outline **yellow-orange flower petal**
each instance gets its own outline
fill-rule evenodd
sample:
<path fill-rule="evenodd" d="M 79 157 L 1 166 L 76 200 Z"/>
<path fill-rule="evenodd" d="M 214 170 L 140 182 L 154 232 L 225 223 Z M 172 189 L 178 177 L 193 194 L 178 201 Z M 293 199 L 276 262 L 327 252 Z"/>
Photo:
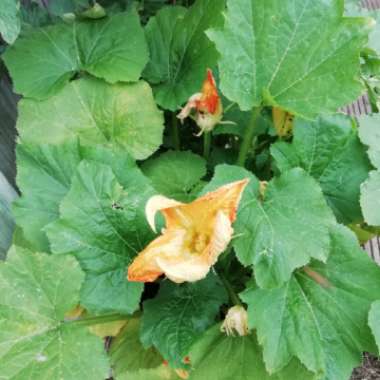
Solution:
<path fill-rule="evenodd" d="M 209 68 L 207 71 L 207 75 L 202 87 L 202 91 L 201 95 L 202 95 L 200 99 L 196 101 L 196 107 L 198 111 L 207 112 L 214 115 L 217 113 L 221 113 L 221 101 L 217 90 L 216 83 L 212 72 Z"/>
<path fill-rule="evenodd" d="M 190 115 L 192 109 L 196 109 L 195 121 L 201 130 L 198 136 L 205 132 L 211 131 L 217 124 L 221 122 L 223 114 L 223 108 L 221 100 L 217 90 L 216 83 L 211 70 L 208 68 L 206 78 L 202 86 L 202 92 L 192 95 L 185 106 L 177 116 L 182 121 Z"/>
<path fill-rule="evenodd" d="M 163 274 L 173 281 L 179 283 L 187 281 L 192 282 L 197 281 L 205 277 L 220 255 L 227 247 L 232 238 L 233 231 L 232 224 L 235 220 L 237 210 L 243 191 L 249 180 L 247 179 L 223 186 L 216 190 L 207 194 L 188 204 L 183 204 L 163 197 L 152 199 L 147 207 L 147 215 L 150 221 L 154 220 L 155 210 L 160 210 L 166 220 L 166 227 L 161 235 L 148 245 L 135 259 L 128 269 L 128 277 L 129 281 L 152 282 Z"/>
<path fill-rule="evenodd" d="M 163 209 L 175 206 L 177 206 L 183 204 L 174 200 L 173 200 L 161 195 L 158 195 L 151 197 L 147 203 L 145 209 L 147 220 L 150 226 L 154 232 L 157 232 L 155 226 L 155 217 L 158 211 L 162 210 Z"/>

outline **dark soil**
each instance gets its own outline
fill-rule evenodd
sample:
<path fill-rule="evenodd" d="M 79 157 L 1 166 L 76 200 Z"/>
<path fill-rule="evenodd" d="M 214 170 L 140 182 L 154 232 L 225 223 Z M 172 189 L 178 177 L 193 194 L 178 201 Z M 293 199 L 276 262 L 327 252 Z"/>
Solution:
<path fill-rule="evenodd" d="M 351 380 L 380 380 L 380 359 L 370 355 L 371 354 L 364 354 L 363 357 L 363 362 L 362 366 L 355 369 L 351 378 Z"/>

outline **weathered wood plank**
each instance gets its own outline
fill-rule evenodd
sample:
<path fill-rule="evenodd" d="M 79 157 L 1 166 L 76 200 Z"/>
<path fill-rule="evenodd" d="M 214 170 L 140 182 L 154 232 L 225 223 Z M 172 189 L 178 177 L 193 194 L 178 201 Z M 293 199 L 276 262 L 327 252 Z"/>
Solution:
<path fill-rule="evenodd" d="M 4 259 L 7 251 L 11 243 L 14 226 L 13 218 L 11 212 L 11 205 L 14 199 L 18 196 L 15 190 L 9 183 L 3 174 L 0 171 L 0 259 Z"/>
<path fill-rule="evenodd" d="M 16 127 L 17 113 L 17 106 L 18 98 L 12 91 L 11 84 L 5 75 L 0 80 L 0 172 L 2 172 L 10 184 L 15 187 L 15 177 L 16 173 L 15 154 Z"/>

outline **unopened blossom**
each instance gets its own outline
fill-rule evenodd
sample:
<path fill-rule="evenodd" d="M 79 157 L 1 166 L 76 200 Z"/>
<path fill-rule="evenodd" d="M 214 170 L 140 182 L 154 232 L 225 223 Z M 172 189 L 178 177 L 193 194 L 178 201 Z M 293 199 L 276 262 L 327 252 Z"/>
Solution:
<path fill-rule="evenodd" d="M 229 336 L 236 336 L 234 335 L 244 336 L 248 335 L 249 331 L 248 324 L 248 315 L 246 309 L 242 306 L 235 306 L 230 308 L 220 329 Z"/>
<path fill-rule="evenodd" d="M 217 89 L 215 80 L 212 72 L 209 68 L 207 71 L 207 76 L 202 87 L 202 91 L 191 96 L 186 105 L 182 110 L 177 117 L 183 122 L 184 119 L 190 116 L 192 110 L 195 110 L 195 114 L 194 119 L 200 129 L 198 136 L 205 132 L 210 132 L 215 126 L 221 122 L 223 114 L 223 106 Z"/>
<path fill-rule="evenodd" d="M 279 137 L 288 137 L 292 134 L 294 122 L 294 116 L 290 113 L 279 108 L 273 106 L 272 113 L 274 127 Z"/>
<path fill-rule="evenodd" d="M 220 255 L 227 247 L 232 237 L 233 231 L 232 224 L 235 220 L 238 207 L 243 191 L 249 180 L 245 179 L 221 187 L 216 190 L 205 195 L 188 204 L 184 204 L 162 196 L 153 196 L 146 205 L 146 213 L 149 224 L 155 230 L 154 222 L 156 213 L 160 211 L 166 220 L 166 228 L 162 229 L 162 234 L 149 244 L 134 260 L 128 269 L 128 281 L 153 282 L 164 273 L 171 280 L 177 283 L 198 281 L 206 277 L 210 269 L 215 263 Z"/>

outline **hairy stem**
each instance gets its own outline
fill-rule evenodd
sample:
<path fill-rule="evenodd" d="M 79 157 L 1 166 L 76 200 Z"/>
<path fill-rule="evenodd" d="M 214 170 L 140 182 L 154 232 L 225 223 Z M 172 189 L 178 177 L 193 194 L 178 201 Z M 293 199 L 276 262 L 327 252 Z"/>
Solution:
<path fill-rule="evenodd" d="M 126 320 L 128 317 L 124 315 L 118 314 L 110 314 L 106 315 L 102 315 L 93 317 L 88 317 L 80 318 L 72 320 L 67 320 L 63 322 L 66 324 L 71 324 L 88 326 L 93 325 L 108 323 L 118 321 Z"/>
<path fill-rule="evenodd" d="M 180 140 L 178 126 L 178 120 L 176 115 L 174 111 L 172 114 L 172 119 L 171 121 L 172 127 L 173 141 L 175 150 L 180 150 Z"/>
<path fill-rule="evenodd" d="M 259 116 L 261 111 L 261 107 L 257 107 L 252 110 L 252 114 L 249 125 L 247 126 L 243 140 L 241 144 L 238 158 L 237 163 L 237 165 L 242 166 L 244 166 L 247 158 L 247 155 L 250 149 L 255 131 L 257 123 L 257 120 Z"/>
<path fill-rule="evenodd" d="M 206 160 L 208 160 L 210 154 L 211 142 L 211 132 L 204 132 L 204 146 L 203 155 Z"/>

